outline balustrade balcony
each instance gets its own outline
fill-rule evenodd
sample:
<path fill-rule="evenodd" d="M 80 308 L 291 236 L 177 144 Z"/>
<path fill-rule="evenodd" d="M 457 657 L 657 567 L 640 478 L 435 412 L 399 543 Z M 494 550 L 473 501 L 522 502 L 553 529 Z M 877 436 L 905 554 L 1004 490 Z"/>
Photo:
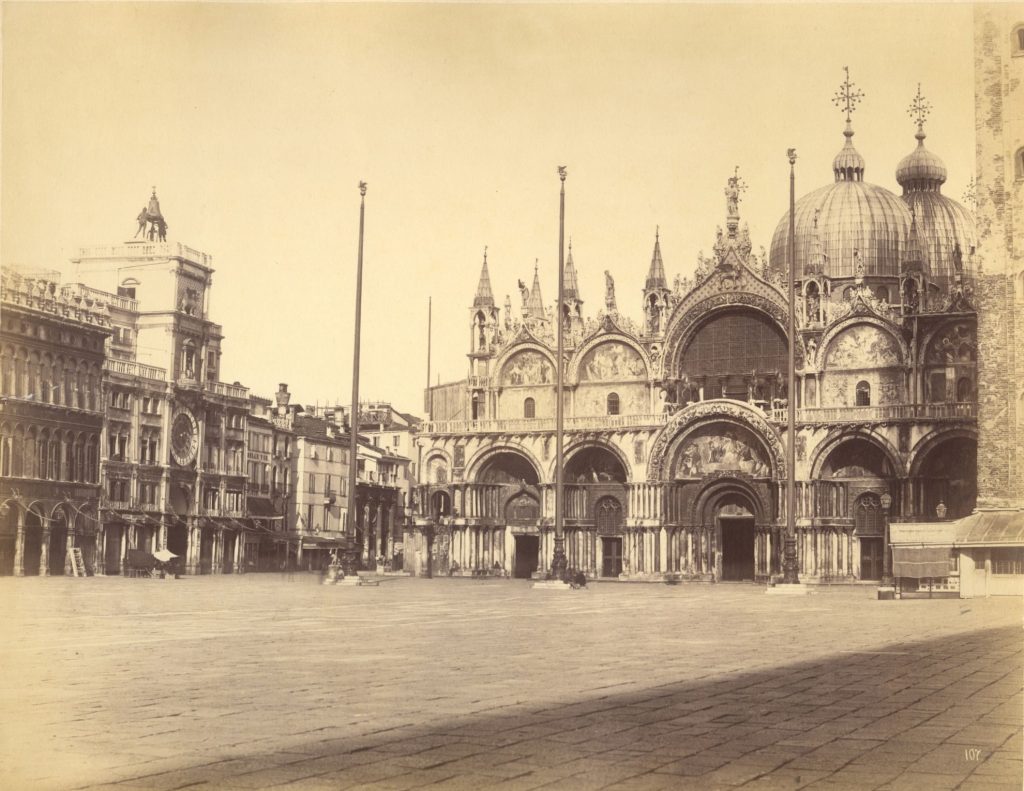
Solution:
<path fill-rule="evenodd" d="M 163 382 L 167 381 L 167 374 L 166 369 L 147 365 L 132 361 L 112 359 L 105 359 L 104 364 L 104 369 L 111 373 Z"/>
<path fill-rule="evenodd" d="M 434 421 L 424 423 L 420 433 L 435 434 L 512 433 L 549 432 L 555 430 L 555 417 L 482 420 Z M 564 417 L 564 427 L 566 431 L 580 431 L 603 430 L 618 428 L 655 427 L 665 425 L 670 417 L 666 412 L 657 414 L 584 416 Z"/>
<path fill-rule="evenodd" d="M 798 423 L 852 423 L 912 419 L 974 419 L 977 415 L 977 406 L 975 402 L 955 402 L 947 403 L 901 404 L 862 406 L 842 406 L 804 407 L 796 409 L 796 419 Z M 787 418 L 787 409 L 774 409 L 769 412 L 770 419 L 775 422 L 785 422 Z"/>
<path fill-rule="evenodd" d="M 77 259 L 97 258 L 101 259 L 142 258 L 181 258 L 208 267 L 212 266 L 212 256 L 192 248 L 179 242 L 170 241 L 160 242 L 151 241 L 111 245 L 101 245 L 79 248 Z"/>

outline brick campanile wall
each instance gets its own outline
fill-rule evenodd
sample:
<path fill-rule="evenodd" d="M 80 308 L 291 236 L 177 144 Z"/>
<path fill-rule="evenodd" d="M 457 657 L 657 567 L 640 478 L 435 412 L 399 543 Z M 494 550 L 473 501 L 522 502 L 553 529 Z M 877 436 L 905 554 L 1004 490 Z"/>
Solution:
<path fill-rule="evenodd" d="M 979 234 L 978 262 L 981 270 L 974 297 L 978 312 L 978 508 L 1024 508 L 1024 381 L 1024 301 L 1021 290 L 1024 285 L 1024 259 L 1021 234 L 1014 236 L 1015 225 L 1024 222 L 1024 179 L 1018 178 L 1014 156 L 1024 144 L 1024 53 L 1017 55 L 1015 28 L 1024 23 L 1024 9 L 1014 4 L 974 6 L 974 21 L 977 225 Z"/>

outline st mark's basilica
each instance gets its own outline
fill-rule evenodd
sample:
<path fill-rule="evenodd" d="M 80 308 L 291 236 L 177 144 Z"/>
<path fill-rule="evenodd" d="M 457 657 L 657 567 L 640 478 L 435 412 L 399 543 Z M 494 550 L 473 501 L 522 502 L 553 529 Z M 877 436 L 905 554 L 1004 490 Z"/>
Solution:
<path fill-rule="evenodd" d="M 975 222 L 969 209 L 941 192 L 947 175 L 943 161 L 924 144 L 928 103 L 919 93 L 910 107 L 918 129 L 895 173 L 902 196 L 866 181 L 866 161 L 854 146 L 851 113 L 859 97 L 847 78 L 840 92 L 847 123 L 829 182 L 795 201 L 796 304 L 796 380 L 787 382 L 789 212 L 779 220 L 769 251 L 757 253 L 739 212 L 743 184 L 737 173 L 727 180 L 725 229 L 718 228 L 711 257 L 701 257 L 693 278 L 668 278 L 656 234 L 638 323 L 621 310 L 610 273 L 597 315 L 585 313 L 570 242 L 564 269 L 565 299 L 560 309 L 545 306 L 536 269 L 530 287 L 519 281 L 520 304 L 496 304 L 485 257 L 469 315 L 472 338 L 467 379 L 427 390 L 429 421 L 422 426 L 419 514 L 407 543 L 432 556 L 433 573 L 529 576 L 549 570 L 554 544 L 556 313 L 560 311 L 565 343 L 565 543 L 569 566 L 595 578 L 765 581 L 782 572 L 788 398 L 796 398 L 796 528 L 800 579 L 813 582 L 881 578 L 885 519 L 921 522 L 969 515 L 977 494 Z"/>

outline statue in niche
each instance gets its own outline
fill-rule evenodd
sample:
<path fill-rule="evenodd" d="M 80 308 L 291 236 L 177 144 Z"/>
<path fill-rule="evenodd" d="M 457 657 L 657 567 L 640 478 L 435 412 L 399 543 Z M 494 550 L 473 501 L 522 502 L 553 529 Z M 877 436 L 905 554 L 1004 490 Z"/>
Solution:
<path fill-rule="evenodd" d="M 661 309 L 656 295 L 651 295 L 647 307 L 647 312 L 648 334 L 654 335 L 659 333 L 661 329 Z"/>
<path fill-rule="evenodd" d="M 807 298 L 807 320 L 810 322 L 816 322 L 820 320 L 819 314 L 820 306 L 820 299 L 817 291 L 809 291 Z"/>
<path fill-rule="evenodd" d="M 605 300 L 605 306 L 607 313 L 612 314 L 617 313 L 614 280 L 609 271 L 605 269 L 605 283 L 606 287 Z"/>

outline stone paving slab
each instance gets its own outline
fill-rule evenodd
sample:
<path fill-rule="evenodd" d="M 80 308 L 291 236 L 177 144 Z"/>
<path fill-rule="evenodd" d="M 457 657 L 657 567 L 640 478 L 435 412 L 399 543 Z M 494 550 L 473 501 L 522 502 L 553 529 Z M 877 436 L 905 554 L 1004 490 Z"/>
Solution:
<path fill-rule="evenodd" d="M 251 575 L 184 579 L 160 584 L 115 578 L 0 580 L 3 598 L 0 691 L 0 729 L 0 787 L 14 791 L 232 789 L 338 790 L 343 789 L 619 789 L 623 791 L 674 789 L 947 789 L 985 791 L 1022 787 L 1022 608 L 1020 599 L 878 602 L 869 586 L 831 587 L 801 598 L 765 597 L 762 588 L 744 585 L 599 585 L 561 597 L 540 596 L 520 581 L 389 580 L 376 589 L 318 586 L 314 576 Z"/>

